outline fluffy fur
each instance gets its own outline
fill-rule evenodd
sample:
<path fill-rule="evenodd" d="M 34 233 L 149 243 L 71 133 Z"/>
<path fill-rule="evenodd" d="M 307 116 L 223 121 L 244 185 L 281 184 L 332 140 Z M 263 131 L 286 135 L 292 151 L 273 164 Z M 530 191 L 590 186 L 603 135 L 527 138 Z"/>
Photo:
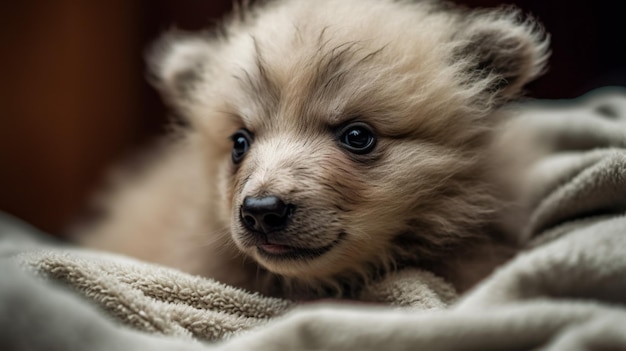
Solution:
<path fill-rule="evenodd" d="M 150 56 L 152 79 L 176 112 L 186 119 L 190 126 L 179 132 L 175 141 L 168 142 L 145 172 L 124 183 L 109 201 L 110 217 L 81 239 L 89 245 L 121 252 L 269 294 L 295 298 L 334 295 L 349 296 L 370 280 L 399 267 L 418 265 L 437 271 L 453 281 L 474 267 L 458 263 L 470 249 L 493 239 L 486 228 L 498 205 L 491 178 L 488 148 L 501 105 L 518 95 L 523 85 L 543 71 L 547 55 L 547 38 L 540 26 L 514 9 L 469 10 L 429 1 L 355 0 L 276 0 L 241 8 L 216 31 L 196 34 L 173 31 L 156 44 Z M 284 228 L 262 236 L 244 227 L 241 210 L 245 196 L 270 196 L 278 196 L 295 208 Z M 355 154 L 346 149 L 339 140 L 341 128 L 352 122 L 366 123 L 376 135 L 376 145 L 369 154 Z M 250 148 L 239 165 L 230 158 L 234 143 L 229 137 L 242 127 L 253 135 Z M 263 253 L 259 247 L 270 242 L 281 248 L 327 249 L 322 255 L 295 255 L 280 259 Z"/>

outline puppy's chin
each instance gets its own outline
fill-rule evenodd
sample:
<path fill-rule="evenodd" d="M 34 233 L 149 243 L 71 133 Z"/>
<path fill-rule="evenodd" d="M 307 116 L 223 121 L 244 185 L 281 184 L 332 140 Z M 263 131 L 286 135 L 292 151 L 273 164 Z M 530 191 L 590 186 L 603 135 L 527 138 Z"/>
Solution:
<path fill-rule="evenodd" d="M 326 244 L 313 247 L 293 246 L 286 242 L 282 243 L 274 243 L 270 240 L 249 240 L 247 233 L 234 233 L 234 240 L 238 247 L 247 255 L 251 257 L 260 265 L 272 273 L 293 278 L 298 278 L 303 280 L 316 279 L 324 279 L 340 272 L 346 267 L 338 263 L 343 255 L 342 252 L 345 245 L 343 245 L 344 233 L 339 233 L 336 239 Z"/>

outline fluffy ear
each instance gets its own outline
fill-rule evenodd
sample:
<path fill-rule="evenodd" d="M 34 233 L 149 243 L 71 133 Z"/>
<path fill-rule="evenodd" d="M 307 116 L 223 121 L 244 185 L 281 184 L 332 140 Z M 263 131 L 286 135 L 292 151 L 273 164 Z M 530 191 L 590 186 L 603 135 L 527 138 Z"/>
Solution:
<path fill-rule="evenodd" d="M 461 45 L 457 49 L 457 53 L 465 64 L 464 69 L 468 71 L 468 80 L 480 93 L 485 102 L 498 105 L 514 97 L 519 94 L 523 86 L 544 72 L 549 52 L 549 37 L 538 23 L 531 18 L 523 18 L 519 11 L 513 9 L 499 10 L 484 12 L 478 12 L 468 17 L 467 25 L 460 30 Z"/>
<path fill-rule="evenodd" d="M 216 44 L 214 38 L 205 33 L 189 33 L 177 30 L 172 30 L 164 35 L 154 43 L 147 53 L 149 80 L 162 94 L 168 102 L 175 104 L 188 98 L 190 90 L 201 80 L 203 72 L 209 63 L 210 59 L 214 54 Z"/>

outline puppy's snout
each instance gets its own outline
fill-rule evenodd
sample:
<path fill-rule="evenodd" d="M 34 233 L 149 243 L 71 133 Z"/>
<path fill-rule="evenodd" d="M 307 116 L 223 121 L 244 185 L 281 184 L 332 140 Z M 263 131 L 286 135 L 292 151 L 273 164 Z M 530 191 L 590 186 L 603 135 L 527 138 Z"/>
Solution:
<path fill-rule="evenodd" d="M 286 226 L 287 221 L 293 212 L 295 207 L 291 204 L 287 204 L 277 196 L 269 196 L 258 198 L 249 196 L 244 198 L 241 208 L 241 216 L 244 226 L 251 230 L 267 233 L 281 229 Z"/>

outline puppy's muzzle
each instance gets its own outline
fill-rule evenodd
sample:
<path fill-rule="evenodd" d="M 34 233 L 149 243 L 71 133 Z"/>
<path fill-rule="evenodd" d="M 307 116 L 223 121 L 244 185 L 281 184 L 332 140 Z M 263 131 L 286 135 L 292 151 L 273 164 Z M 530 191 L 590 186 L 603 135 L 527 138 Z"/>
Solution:
<path fill-rule="evenodd" d="M 277 196 L 253 197 L 248 196 L 244 198 L 241 208 L 241 216 L 242 222 L 246 228 L 252 231 L 267 234 L 285 228 L 290 217 L 292 216 L 295 206 L 286 203 Z"/>

